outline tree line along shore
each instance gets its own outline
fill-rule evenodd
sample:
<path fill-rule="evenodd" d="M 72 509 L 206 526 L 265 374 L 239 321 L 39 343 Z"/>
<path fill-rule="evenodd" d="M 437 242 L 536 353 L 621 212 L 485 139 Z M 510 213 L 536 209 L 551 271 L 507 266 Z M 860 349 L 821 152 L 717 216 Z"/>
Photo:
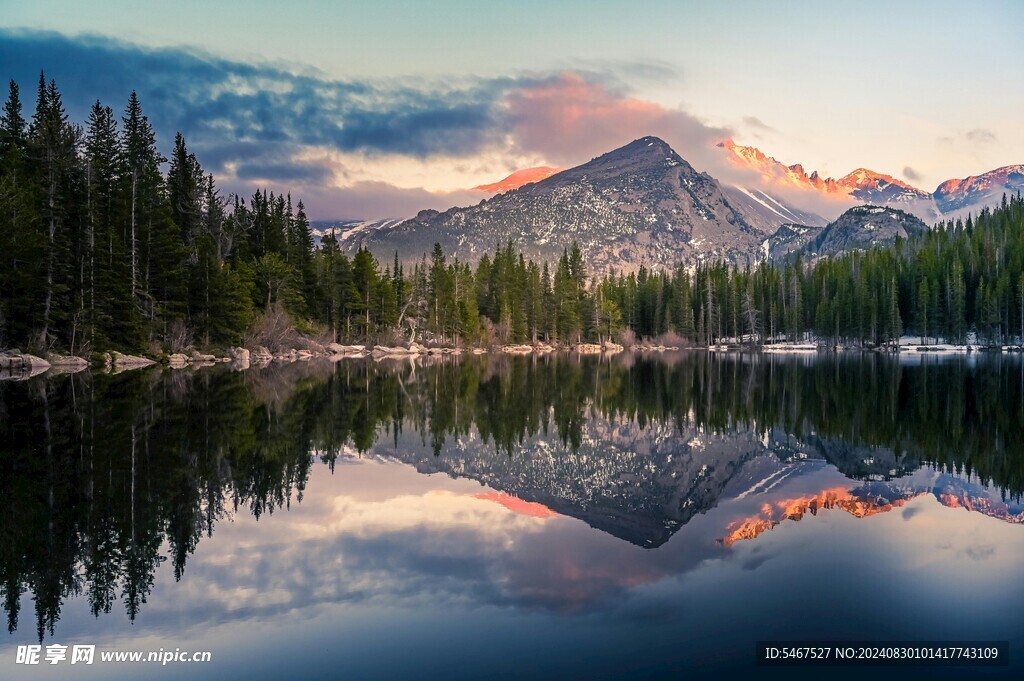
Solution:
<path fill-rule="evenodd" d="M 814 260 L 799 254 L 781 261 L 762 260 L 740 267 L 709 261 L 668 269 L 591 272 L 578 245 L 566 250 L 556 262 L 533 262 L 513 243 L 501 244 L 472 264 L 437 246 L 418 260 L 381 262 L 365 247 L 353 250 L 330 231 L 316 243 L 303 203 L 284 191 L 259 190 L 248 197 L 223 194 L 179 133 L 169 157 L 163 156 L 138 96 L 132 92 L 120 114 L 97 100 L 84 124 L 70 122 L 57 85 L 40 74 L 32 116 L 25 114 L 18 84 L 11 81 L 0 124 L 0 348 L 26 350 L 4 354 L 8 367 L 28 355 L 56 365 L 132 363 L 124 357 L 176 364 L 225 359 L 246 349 L 252 358 L 360 354 L 408 355 L 494 349 L 522 352 L 561 348 L 603 352 L 620 348 L 749 346 L 808 350 L 818 346 L 894 350 L 908 334 L 920 338 L 919 347 L 979 348 L 1019 347 L 1024 336 L 1024 200 L 1018 195 L 966 219 L 940 223 L 926 234 L 883 247 Z M 331 344 L 361 351 L 330 352 Z"/>

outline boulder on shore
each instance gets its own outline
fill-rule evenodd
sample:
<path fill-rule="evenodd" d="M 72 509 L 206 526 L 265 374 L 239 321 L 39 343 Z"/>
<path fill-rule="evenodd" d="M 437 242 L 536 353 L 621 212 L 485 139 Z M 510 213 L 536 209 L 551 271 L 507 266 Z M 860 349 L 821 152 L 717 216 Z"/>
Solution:
<path fill-rule="evenodd" d="M 522 344 L 511 344 L 503 346 L 502 351 L 507 354 L 531 354 L 534 350 L 533 346 Z"/>
<path fill-rule="evenodd" d="M 419 349 L 413 350 L 402 346 L 394 347 L 376 345 L 373 350 L 373 354 L 376 354 L 392 356 L 402 356 L 419 354 Z"/>
<path fill-rule="evenodd" d="M 115 371 L 122 370 L 135 369 L 155 365 L 155 361 L 151 359 L 134 355 L 128 355 L 114 351 L 110 353 L 112 367 Z"/>
<path fill-rule="evenodd" d="M 0 353 L 0 380 L 23 380 L 47 371 L 51 366 L 48 361 L 33 355 L 16 351 Z"/>
<path fill-rule="evenodd" d="M 589 343 L 579 343 L 573 349 L 579 354 L 600 354 L 602 350 L 602 346 L 597 344 Z"/>
<path fill-rule="evenodd" d="M 232 361 L 249 363 L 251 354 L 249 350 L 241 347 L 232 347 L 227 350 L 227 355 Z"/>
<path fill-rule="evenodd" d="M 36 356 L 14 350 L 4 353 L 0 353 L 0 368 L 15 370 L 48 369 L 52 364 L 46 360 Z"/>
<path fill-rule="evenodd" d="M 333 355 L 362 355 L 366 350 L 365 345 L 345 345 L 334 342 L 325 346 L 326 351 Z"/>
<path fill-rule="evenodd" d="M 168 359 L 170 367 L 175 368 L 182 368 L 188 365 L 189 359 L 187 356 L 181 353 L 175 353 L 170 355 Z"/>
<path fill-rule="evenodd" d="M 251 365 L 251 354 L 249 350 L 241 347 L 232 347 L 227 350 L 228 357 L 223 360 L 230 362 L 232 370 L 239 371 L 249 369 Z"/>
<path fill-rule="evenodd" d="M 85 359 L 81 357 L 70 355 L 61 355 L 50 352 L 46 359 L 50 365 L 54 366 L 69 367 L 79 367 L 84 368 L 89 366 L 89 362 Z"/>

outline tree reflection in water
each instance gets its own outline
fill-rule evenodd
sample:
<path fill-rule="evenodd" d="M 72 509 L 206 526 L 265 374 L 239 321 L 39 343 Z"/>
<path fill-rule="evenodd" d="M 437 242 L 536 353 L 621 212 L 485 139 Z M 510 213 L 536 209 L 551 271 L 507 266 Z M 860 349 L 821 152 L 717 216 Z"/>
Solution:
<path fill-rule="evenodd" d="M 133 621 L 152 591 L 156 567 L 169 558 L 179 581 L 202 535 L 211 536 L 218 521 L 244 509 L 256 518 L 299 502 L 316 459 L 332 467 L 338 458 L 372 450 L 428 471 L 471 477 L 540 507 L 579 517 L 602 530 L 643 546 L 659 546 L 695 514 L 710 509 L 747 463 L 770 451 L 779 462 L 822 458 L 851 479 L 864 480 L 865 499 L 848 498 L 848 492 L 808 500 L 795 511 L 770 509 L 731 528 L 727 543 L 754 536 L 782 521 L 828 505 L 857 509 L 903 503 L 882 497 L 877 485 L 895 481 L 928 462 L 955 480 L 973 478 L 999 489 L 1006 500 L 1019 502 L 1024 485 L 1024 460 L 1014 443 L 1024 442 L 1024 405 L 1019 360 L 997 356 L 904 364 L 882 356 L 841 355 L 805 358 L 680 353 L 663 356 L 448 357 L 425 363 L 355 361 L 277 365 L 241 372 L 212 369 L 66 375 L 0 383 L 0 496 L 4 516 L 0 528 L 0 578 L 10 632 L 18 628 L 23 593 L 32 595 L 39 640 L 53 633 L 65 598 L 86 594 L 93 614 L 110 613 L 118 600 Z M 401 444 L 417 437 L 433 454 L 420 455 Z"/>

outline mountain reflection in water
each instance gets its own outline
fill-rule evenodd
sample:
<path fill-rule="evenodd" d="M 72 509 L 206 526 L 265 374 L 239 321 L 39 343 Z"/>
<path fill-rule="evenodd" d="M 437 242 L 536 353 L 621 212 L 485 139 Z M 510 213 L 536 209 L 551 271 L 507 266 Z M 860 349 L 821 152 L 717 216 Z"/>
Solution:
<path fill-rule="evenodd" d="M 37 639 L 56 636 L 65 600 L 81 599 L 95 616 L 120 608 L 135 622 L 166 572 L 158 568 L 168 560 L 186 598 L 186 563 L 227 519 L 318 507 L 324 516 L 280 540 L 284 546 L 337 529 L 338 543 L 307 550 L 326 563 L 344 558 L 345 570 L 319 584 L 319 599 L 329 601 L 415 591 L 416 571 L 393 555 L 387 565 L 357 562 L 352 542 L 393 541 L 430 527 L 449 555 L 419 554 L 417 568 L 442 581 L 432 591 L 459 577 L 474 585 L 473 598 L 570 612 L 585 609 L 619 589 L 652 582 L 729 552 L 785 522 L 832 509 L 862 518 L 902 508 L 905 517 L 928 500 L 1013 523 L 1023 522 L 1024 458 L 1012 443 L 1024 442 L 1024 406 L 1019 361 L 998 356 L 904 364 L 882 356 L 787 357 L 680 353 L 663 356 L 446 357 L 435 361 L 296 363 L 234 373 L 222 368 L 132 372 L 115 376 L 82 374 L 0 383 L 0 532 L 0 576 L 10 632 L 34 622 Z M 312 476 L 349 474 L 359 468 L 385 490 L 388 474 L 422 490 L 372 503 L 304 498 Z M 225 607 L 256 613 L 296 607 L 296 585 L 250 586 L 251 600 Z M 246 581 L 245 544 L 236 546 L 234 581 Z M 603 533 L 582 541 L 572 518 Z M 422 483 L 393 473 L 400 464 Z M 514 542 L 515 556 L 501 553 Z"/>

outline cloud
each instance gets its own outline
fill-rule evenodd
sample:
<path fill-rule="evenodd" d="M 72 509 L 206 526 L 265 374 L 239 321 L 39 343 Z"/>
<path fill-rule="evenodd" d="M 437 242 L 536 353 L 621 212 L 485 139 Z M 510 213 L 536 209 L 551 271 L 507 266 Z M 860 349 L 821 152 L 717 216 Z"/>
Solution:
<path fill-rule="evenodd" d="M 921 508 L 918 506 L 909 506 L 902 509 L 902 515 L 903 519 L 908 521 L 919 514 L 921 512 Z"/>
<path fill-rule="evenodd" d="M 590 80 L 597 80 L 621 87 L 635 87 L 639 84 L 654 84 L 659 85 L 678 84 L 682 79 L 682 74 L 678 66 L 667 61 L 648 58 L 637 60 L 611 59 L 575 59 L 568 61 L 562 71 L 571 71 L 582 75 Z"/>
<path fill-rule="evenodd" d="M 420 159 L 437 154 L 471 155 L 502 140 L 501 94 L 516 82 L 504 79 L 480 80 L 457 87 L 331 80 L 313 72 L 295 72 L 278 65 L 241 63 L 186 49 L 150 49 L 100 37 L 71 38 L 56 33 L 0 30 L 0 58 L 5 74 L 21 83 L 27 109 L 32 110 L 31 94 L 40 70 L 56 80 L 72 120 L 85 120 L 88 107 L 97 99 L 120 110 L 132 89 L 136 90 L 163 146 L 169 145 L 176 132 L 182 132 L 204 166 L 218 174 L 237 165 L 240 179 L 319 180 L 327 176 L 325 168 L 295 158 L 298 149 L 311 146 L 372 155 L 399 154 Z"/>
<path fill-rule="evenodd" d="M 708 124 L 682 109 L 670 108 L 632 96 L 628 88 L 638 75 L 655 80 L 675 79 L 679 74 L 663 63 L 590 63 L 575 71 L 487 78 L 464 78 L 451 83 L 390 80 L 337 80 L 316 71 L 283 64 L 237 62 L 196 50 L 177 48 L 152 49 L 98 36 L 70 37 L 50 32 L 0 29 L 0 58 L 5 74 L 21 83 L 28 111 L 40 69 L 57 82 L 72 121 L 85 121 L 89 107 L 96 99 L 121 111 L 132 89 L 137 91 L 164 153 L 179 130 L 206 170 L 215 174 L 223 190 L 247 194 L 260 185 L 305 199 L 312 218 L 366 218 L 410 215 L 425 207 L 446 208 L 459 202 L 474 203 L 477 197 L 452 192 L 502 178 L 512 169 L 540 165 L 573 166 L 645 135 L 659 135 L 697 168 L 729 182 L 729 170 L 713 144 L 731 131 Z"/>
<path fill-rule="evenodd" d="M 762 132 L 777 132 L 777 130 L 771 126 L 768 125 L 758 118 L 754 116 L 746 116 L 741 120 L 746 126 Z"/>
<path fill-rule="evenodd" d="M 964 551 L 967 557 L 968 557 L 975 561 L 981 561 L 989 559 L 996 554 L 996 547 L 992 545 L 979 545 L 967 547 Z"/>
<path fill-rule="evenodd" d="M 962 143 L 972 147 L 976 147 L 995 143 L 997 139 L 995 132 L 990 129 L 980 127 L 964 131 L 960 130 L 953 134 L 949 135 L 940 136 L 937 141 L 941 144 L 946 145 L 951 145 Z"/>
<path fill-rule="evenodd" d="M 316 219 L 332 219 L 338 217 L 357 217 L 366 219 L 412 217 L 419 211 L 425 209 L 443 210 L 457 205 L 464 206 L 476 204 L 482 199 L 480 193 L 468 190 L 448 193 L 432 192 L 417 188 L 400 188 L 384 182 L 359 182 L 350 186 L 340 187 L 321 185 L 307 187 L 301 195 L 307 206 L 315 207 L 315 212 L 311 209 L 310 214 Z"/>
<path fill-rule="evenodd" d="M 975 128 L 965 132 L 964 135 L 967 141 L 976 144 L 983 144 L 994 143 L 996 140 L 996 135 L 992 130 L 985 128 Z"/>
<path fill-rule="evenodd" d="M 713 152 L 714 142 L 730 134 L 730 130 L 709 125 L 681 109 L 670 109 L 626 95 L 606 83 L 586 79 L 578 73 L 565 72 L 544 79 L 534 84 L 510 91 L 506 98 L 511 133 L 518 148 L 525 152 L 542 152 L 552 164 L 566 166 L 584 161 L 646 135 L 660 136 L 699 169 L 704 169 L 720 155 Z"/>
<path fill-rule="evenodd" d="M 903 169 L 903 174 L 906 179 L 913 182 L 916 182 L 921 180 L 923 176 L 917 171 L 913 168 L 909 166 L 905 166 Z"/>

